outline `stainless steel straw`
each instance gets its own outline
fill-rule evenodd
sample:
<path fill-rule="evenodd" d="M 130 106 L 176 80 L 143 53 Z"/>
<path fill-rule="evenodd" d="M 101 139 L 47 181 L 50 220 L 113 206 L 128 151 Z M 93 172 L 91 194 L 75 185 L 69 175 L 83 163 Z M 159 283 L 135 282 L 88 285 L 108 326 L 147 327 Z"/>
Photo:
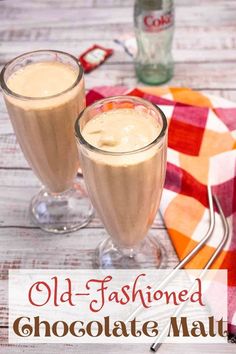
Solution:
<path fill-rule="evenodd" d="M 178 270 L 184 267 L 196 254 L 205 244 L 212 234 L 213 231 L 215 226 L 215 217 L 213 204 L 212 191 L 210 185 L 207 186 L 208 196 L 209 210 L 210 222 L 209 227 L 207 232 L 200 242 L 174 267 L 172 272 L 170 272 L 168 276 L 159 284 L 158 289 L 162 288 L 171 280 Z M 140 304 L 132 313 L 127 319 L 125 323 L 127 324 L 143 307 Z"/>
<path fill-rule="evenodd" d="M 213 196 L 214 200 L 219 211 L 222 221 L 224 232 L 222 239 L 215 251 L 206 264 L 203 269 L 203 270 L 200 275 L 200 278 L 203 278 L 206 272 L 210 267 L 216 259 L 221 251 L 228 240 L 229 236 L 229 226 L 226 218 L 221 207 L 220 203 L 218 199 L 214 194 Z M 169 328 L 169 324 L 167 324 L 155 342 L 151 345 L 150 350 L 155 352 L 158 350 L 162 343 L 161 342 L 163 338 L 167 332 Z M 186 303 L 182 303 L 178 308 L 172 316 L 177 317 L 182 310 Z M 191 291 L 195 288 L 195 284 L 191 287 L 190 291 Z M 209 189 L 208 191 L 208 197 L 209 195 Z"/>

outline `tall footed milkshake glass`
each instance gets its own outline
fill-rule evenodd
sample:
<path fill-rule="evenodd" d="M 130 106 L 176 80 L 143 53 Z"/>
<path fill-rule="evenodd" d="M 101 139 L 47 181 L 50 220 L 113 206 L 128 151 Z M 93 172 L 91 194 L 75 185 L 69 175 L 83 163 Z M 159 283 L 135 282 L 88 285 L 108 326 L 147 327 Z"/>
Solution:
<path fill-rule="evenodd" d="M 83 71 L 76 58 L 64 52 L 47 50 L 41 50 L 24 54 L 10 61 L 2 70 L 0 79 L 6 106 L 18 141 L 26 159 L 36 175 L 45 187 L 31 200 L 30 213 L 35 223 L 45 231 L 57 233 L 64 233 L 76 230 L 86 225 L 92 216 L 92 208 L 84 187 L 80 184 L 74 182 L 78 168 L 78 154 L 74 132 L 74 124 L 76 119 L 85 106 Z"/>
<path fill-rule="evenodd" d="M 75 129 L 78 142 L 82 169 L 89 196 L 103 223 L 110 237 L 99 244 L 95 254 L 95 267 L 106 268 L 157 268 L 163 266 L 165 250 L 159 245 L 158 234 L 148 233 L 157 213 L 163 188 L 166 170 L 167 130 L 167 123 L 164 113 L 150 102 L 136 97 L 126 96 L 117 96 L 98 101 L 88 107 L 80 114 L 75 125 Z"/>

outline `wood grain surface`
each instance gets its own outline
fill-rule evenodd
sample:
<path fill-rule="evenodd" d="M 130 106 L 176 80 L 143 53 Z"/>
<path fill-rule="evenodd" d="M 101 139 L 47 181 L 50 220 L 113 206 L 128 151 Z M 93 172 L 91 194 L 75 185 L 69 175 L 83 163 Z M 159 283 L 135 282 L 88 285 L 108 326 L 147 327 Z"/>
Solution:
<path fill-rule="evenodd" d="M 96 215 L 85 229 L 66 235 L 48 235 L 37 228 L 29 219 L 28 207 L 31 197 L 38 191 L 39 183 L 29 167 L 20 150 L 8 118 L 2 97 L 0 97 L 0 353 L 6 354 L 21 353 L 99 353 L 115 354 L 124 353 L 144 353 L 149 351 L 146 345 L 137 346 L 131 345 L 114 346 L 108 345 L 8 345 L 7 341 L 8 307 L 7 309 L 8 286 L 7 277 L 9 268 L 57 268 L 62 269 L 91 268 L 94 247 L 107 235 Z M 13 57 L 27 51 L 39 49 L 57 49 L 67 51 L 77 56 L 95 42 L 114 49 L 116 53 L 103 65 L 85 77 L 87 89 L 97 85 L 126 85 L 130 87 L 137 85 L 132 59 L 115 41 L 133 37 L 133 0 L 1 0 L 0 5 L 0 68 Z M 173 51 L 175 63 L 175 75 L 168 85 L 185 86 L 236 101 L 236 0 L 176 0 L 176 24 Z M 184 354 L 203 352 L 201 354 L 235 353 L 234 345 L 173 345 L 167 344 L 160 347 L 159 354 L 169 353 Z M 178 260 L 167 234 L 161 217 L 158 213 L 151 232 L 157 234 L 167 250 L 167 267 L 173 267 Z"/>

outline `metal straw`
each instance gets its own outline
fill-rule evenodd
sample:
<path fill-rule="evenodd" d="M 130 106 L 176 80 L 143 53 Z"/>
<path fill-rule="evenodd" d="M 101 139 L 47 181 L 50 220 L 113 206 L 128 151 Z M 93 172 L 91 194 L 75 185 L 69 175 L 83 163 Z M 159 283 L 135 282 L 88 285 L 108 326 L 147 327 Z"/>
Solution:
<path fill-rule="evenodd" d="M 164 287 L 173 277 L 179 269 L 183 268 L 196 254 L 205 244 L 212 234 L 213 231 L 215 226 L 215 217 L 213 204 L 212 191 L 210 185 L 208 185 L 207 188 L 208 194 L 209 212 L 210 220 L 210 224 L 207 232 L 200 242 L 174 267 L 172 272 L 170 272 L 166 278 L 159 284 L 158 288 L 160 289 Z M 127 319 L 125 323 L 127 324 L 143 307 L 140 304 L 132 313 Z"/>
<path fill-rule="evenodd" d="M 219 201 L 217 197 L 214 195 L 213 197 L 220 214 L 222 221 L 224 232 L 222 239 L 220 243 L 213 254 L 208 261 L 204 267 L 203 270 L 200 275 L 200 278 L 203 278 L 206 272 L 216 259 L 221 251 L 228 240 L 229 236 L 229 226 L 226 218 L 224 214 Z M 160 347 L 162 343 L 160 343 L 167 332 L 169 328 L 169 324 L 167 324 L 155 342 L 151 345 L 150 350 L 156 352 Z M 182 310 L 186 303 L 182 303 L 175 312 L 173 316 L 177 317 Z M 195 288 L 195 284 L 191 287 L 190 292 Z"/>

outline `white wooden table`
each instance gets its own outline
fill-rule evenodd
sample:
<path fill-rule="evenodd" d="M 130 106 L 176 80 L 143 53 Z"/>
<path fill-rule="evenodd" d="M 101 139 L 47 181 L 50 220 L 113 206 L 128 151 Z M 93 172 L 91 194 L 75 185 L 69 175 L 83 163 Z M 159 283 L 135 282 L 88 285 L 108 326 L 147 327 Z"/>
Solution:
<path fill-rule="evenodd" d="M 39 190 L 39 183 L 27 164 L 17 144 L 1 96 L 0 103 L 0 353 L 6 354 L 19 353 L 97 353 L 144 353 L 150 351 L 146 345 L 121 345 L 117 346 L 103 345 L 30 345 L 16 346 L 7 344 L 8 309 L 7 311 L 8 268 L 59 268 L 63 269 L 90 268 L 94 248 L 107 234 L 96 216 L 85 229 L 66 235 L 50 235 L 43 232 L 33 225 L 28 218 L 28 207 L 30 199 Z M 133 34 L 132 13 L 134 0 L 7 0 L 0 2 L 0 67 L 15 56 L 27 51 L 46 48 L 64 50 L 76 55 L 96 43 L 115 49 L 115 54 L 103 66 L 86 76 L 86 89 L 99 85 L 126 85 L 130 87 L 137 85 L 132 60 L 114 40 Z M 186 86 L 202 91 L 215 94 L 236 101 L 236 0 L 176 0 L 176 27 L 174 45 L 175 74 L 169 85 Z M 196 353 L 200 351 L 204 354 L 235 353 L 236 346 L 230 344 L 226 345 L 163 345 L 158 353 Z M 168 267 L 172 267 L 177 263 L 177 258 L 159 214 L 154 223 L 153 231 L 159 235 L 161 241 L 168 250 Z"/>

